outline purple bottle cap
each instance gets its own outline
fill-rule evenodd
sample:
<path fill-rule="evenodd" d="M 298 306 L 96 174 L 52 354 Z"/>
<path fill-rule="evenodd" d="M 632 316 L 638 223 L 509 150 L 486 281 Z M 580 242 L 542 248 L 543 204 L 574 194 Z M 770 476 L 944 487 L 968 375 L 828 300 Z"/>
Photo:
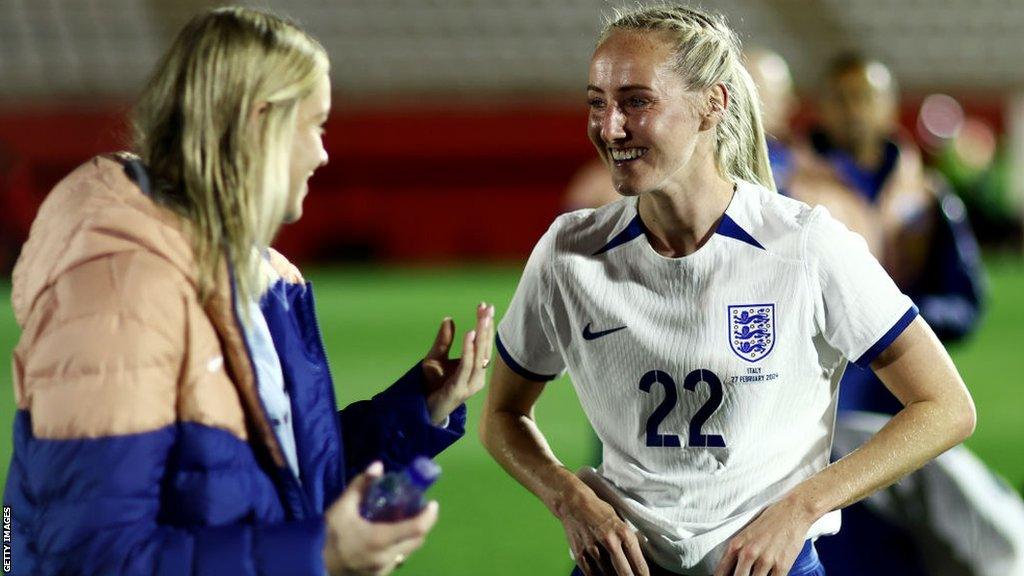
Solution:
<path fill-rule="evenodd" d="M 413 461 L 407 470 L 410 480 L 416 485 L 425 490 L 436 481 L 441 472 L 441 467 L 428 457 L 418 456 Z"/>

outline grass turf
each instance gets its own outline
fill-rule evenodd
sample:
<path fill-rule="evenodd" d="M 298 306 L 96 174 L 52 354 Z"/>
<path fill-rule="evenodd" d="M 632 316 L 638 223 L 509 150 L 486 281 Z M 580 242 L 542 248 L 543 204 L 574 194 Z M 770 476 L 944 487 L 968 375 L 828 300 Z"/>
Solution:
<path fill-rule="evenodd" d="M 518 266 L 466 268 L 342 268 L 311 270 L 307 275 L 316 285 L 318 308 L 341 404 L 369 396 L 389 384 L 425 353 L 443 316 L 452 315 L 461 335 L 472 323 L 474 305 L 482 299 L 498 303 L 500 316 L 516 285 Z M 568 574 L 571 566 L 561 526 L 534 497 L 509 478 L 485 452 L 474 435 L 483 395 L 469 401 L 470 416 L 467 437 L 437 458 L 445 472 L 430 494 L 441 503 L 441 520 L 422 549 L 397 573 L 437 576 L 539 574 Z M 971 341 L 951 351 L 975 398 L 980 416 L 977 431 L 967 444 L 1017 488 L 1024 484 L 1024 388 L 1024 356 L 1019 349 L 1024 342 L 1024 266 L 1019 259 L 990 260 L 991 300 L 982 328 Z M 538 419 L 554 450 L 572 470 L 592 460 L 595 451 L 585 420 L 568 380 L 562 379 L 549 385 L 537 409 Z M 9 461 L 13 401 L 8 354 L 0 371 L 0 432 L 0 462 Z M 0 349 L 11 351 L 19 336 L 9 305 L 0 309 Z M 9 302 L 9 287 L 1 287 L 0 296 Z M 0 481 L 6 477 L 5 463 L 0 466 Z"/>

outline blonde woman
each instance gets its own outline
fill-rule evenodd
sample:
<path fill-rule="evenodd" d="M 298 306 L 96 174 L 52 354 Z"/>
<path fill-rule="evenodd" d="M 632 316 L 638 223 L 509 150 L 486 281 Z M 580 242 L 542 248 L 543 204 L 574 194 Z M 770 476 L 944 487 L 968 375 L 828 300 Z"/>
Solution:
<path fill-rule="evenodd" d="M 871 255 L 863 242 L 826 213 L 774 193 L 754 87 L 741 63 L 737 39 L 720 17 L 686 7 L 644 7 L 615 17 L 600 36 L 588 73 L 589 134 L 623 199 L 597 210 L 583 210 L 560 216 L 536 246 L 497 334 L 499 354 L 481 423 L 482 441 L 507 471 L 542 500 L 563 525 L 579 574 L 765 576 L 824 574 L 812 541 L 839 529 L 838 510 L 891 483 L 970 435 L 976 419 L 971 398 L 939 341 Z M 838 384 L 848 360 L 872 367 L 906 407 L 862 447 L 830 467 L 829 452 Z M 604 448 L 600 470 L 566 471 L 548 446 L 532 410 L 548 381 L 567 369 L 582 405 Z"/>
<path fill-rule="evenodd" d="M 476 328 L 465 335 L 463 360 L 447 360 L 455 326 L 445 320 L 428 357 L 383 393 L 338 412 L 310 289 L 294 267 L 267 247 L 282 224 L 299 219 L 309 177 L 327 161 L 321 131 L 330 109 L 328 58 L 318 43 L 297 27 L 272 15 L 243 8 L 224 8 L 197 16 L 182 30 L 142 94 L 134 115 L 137 155 L 102 156 L 88 162 L 59 183 L 42 205 L 14 272 L 12 299 L 22 335 L 14 354 L 16 413 L 13 454 L 3 503 L 11 510 L 12 571 L 27 574 L 387 574 L 421 544 L 438 516 L 434 502 L 408 521 L 380 525 L 364 521 L 357 512 L 364 488 L 384 468 L 402 467 L 417 455 L 435 455 L 463 434 L 465 399 L 482 387 L 493 309 L 478 306 Z"/>

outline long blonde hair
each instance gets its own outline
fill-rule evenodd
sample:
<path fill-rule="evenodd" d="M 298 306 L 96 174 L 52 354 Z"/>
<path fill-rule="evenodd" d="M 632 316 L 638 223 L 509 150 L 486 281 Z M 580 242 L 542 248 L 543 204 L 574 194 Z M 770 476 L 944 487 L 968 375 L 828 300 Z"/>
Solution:
<path fill-rule="evenodd" d="M 772 190 L 776 189 L 771 172 L 757 91 L 752 79 L 742 63 L 740 41 L 722 16 L 683 6 L 665 4 L 638 8 L 627 11 L 616 10 L 599 37 L 599 44 L 617 30 L 656 31 L 669 34 L 674 44 L 674 68 L 686 81 L 688 89 L 696 91 L 709 89 L 719 83 L 724 84 L 729 94 L 729 103 L 716 129 L 716 162 L 719 172 L 725 177 L 758 183 Z"/>
<path fill-rule="evenodd" d="M 211 293 L 223 255 L 232 268 L 239 297 L 247 301 L 261 292 L 260 253 L 269 245 L 284 220 L 288 196 L 291 135 L 295 131 L 297 105 L 329 70 L 328 56 L 320 44 L 294 24 L 272 14 L 242 7 L 227 7 L 208 11 L 193 18 L 181 31 L 160 62 L 132 111 L 135 150 L 152 175 L 154 198 L 178 212 L 188 221 L 197 267 L 200 297 L 205 298 Z"/>

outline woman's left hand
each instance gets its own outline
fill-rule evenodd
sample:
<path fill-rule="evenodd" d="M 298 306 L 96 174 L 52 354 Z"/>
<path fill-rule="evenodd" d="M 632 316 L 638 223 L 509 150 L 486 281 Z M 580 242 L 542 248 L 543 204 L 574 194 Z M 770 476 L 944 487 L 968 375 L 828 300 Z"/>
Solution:
<path fill-rule="evenodd" d="M 787 575 L 804 544 L 807 533 L 814 520 L 799 506 L 787 498 L 768 507 L 730 540 L 725 553 L 715 572 L 715 576 L 780 576 Z"/>
<path fill-rule="evenodd" d="M 432 347 L 421 363 L 426 384 L 425 394 L 431 421 L 439 426 L 449 414 L 484 386 L 484 376 L 491 357 L 492 342 L 494 335 L 494 306 L 483 302 L 476 309 L 477 319 L 475 329 L 468 332 L 464 338 L 462 359 L 449 359 L 449 353 L 454 339 L 455 329 L 454 322 L 448 317 L 442 323 Z"/>

